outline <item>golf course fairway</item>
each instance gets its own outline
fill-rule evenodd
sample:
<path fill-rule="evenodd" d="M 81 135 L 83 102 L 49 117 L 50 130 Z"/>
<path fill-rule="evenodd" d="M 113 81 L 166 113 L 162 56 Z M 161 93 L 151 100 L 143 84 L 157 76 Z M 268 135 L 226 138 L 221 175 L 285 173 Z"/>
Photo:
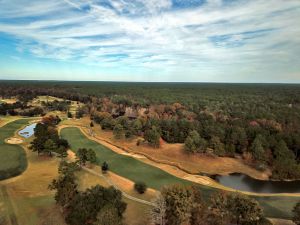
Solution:
<path fill-rule="evenodd" d="M 109 170 L 119 175 L 135 182 L 142 181 L 146 183 L 148 187 L 160 190 L 163 186 L 177 183 L 182 184 L 191 185 L 192 183 L 183 179 L 178 178 L 160 169 L 150 165 L 144 163 L 138 160 L 128 156 L 118 154 L 106 147 L 94 141 L 90 140 L 83 135 L 81 131 L 77 128 L 63 128 L 61 131 L 61 136 L 69 142 L 72 150 L 76 152 L 80 148 L 90 148 L 94 150 L 96 154 L 98 160 L 98 164 L 101 165 L 105 160 L 109 166 Z"/>

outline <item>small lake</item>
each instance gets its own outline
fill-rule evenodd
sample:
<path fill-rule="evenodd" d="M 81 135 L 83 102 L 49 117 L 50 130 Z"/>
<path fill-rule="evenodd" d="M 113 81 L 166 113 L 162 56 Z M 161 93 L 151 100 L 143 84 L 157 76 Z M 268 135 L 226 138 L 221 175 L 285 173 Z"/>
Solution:
<path fill-rule="evenodd" d="M 34 123 L 32 124 L 31 124 L 27 126 L 23 129 L 18 132 L 19 135 L 25 138 L 29 138 L 30 137 L 34 134 L 34 130 L 37 124 L 38 123 Z"/>
<path fill-rule="evenodd" d="M 220 175 L 216 175 L 214 179 L 218 182 L 223 185 L 237 190 L 244 191 L 260 193 L 300 193 L 300 180 L 292 181 L 277 181 L 261 180 L 255 179 L 244 174 L 235 173 L 228 175 L 224 176 Z"/>

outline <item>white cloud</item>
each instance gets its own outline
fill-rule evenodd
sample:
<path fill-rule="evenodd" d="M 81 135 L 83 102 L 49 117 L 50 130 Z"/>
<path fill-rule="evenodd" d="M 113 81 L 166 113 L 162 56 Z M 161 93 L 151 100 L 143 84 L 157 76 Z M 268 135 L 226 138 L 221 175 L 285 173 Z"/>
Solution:
<path fill-rule="evenodd" d="M 300 53 L 300 28 L 295 21 L 300 21 L 300 2 L 296 0 L 270 0 L 266 1 L 260 0 L 224 5 L 221 0 L 210 0 L 205 4 L 199 7 L 173 10 L 171 0 L 111 0 L 107 3 L 110 7 L 99 4 L 95 1 L 54 0 L 49 2 L 40 0 L 31 1 L 4 0 L 0 2 L 0 32 L 14 36 L 22 40 L 19 47 L 38 57 L 65 60 L 75 60 L 86 64 L 103 66 L 159 68 L 166 67 L 171 71 L 180 71 L 185 68 L 190 68 L 194 71 L 210 72 L 212 67 L 214 72 L 222 73 L 225 67 L 229 65 L 237 70 L 244 66 L 259 68 L 263 65 L 267 68 L 271 68 L 274 63 L 288 64 L 295 61 L 299 69 L 299 62 L 296 62 Z"/>

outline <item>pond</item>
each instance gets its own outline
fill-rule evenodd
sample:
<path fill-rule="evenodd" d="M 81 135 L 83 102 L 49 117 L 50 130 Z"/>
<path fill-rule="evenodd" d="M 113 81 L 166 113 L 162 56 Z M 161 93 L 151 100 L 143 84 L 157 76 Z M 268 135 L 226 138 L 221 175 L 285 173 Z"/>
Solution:
<path fill-rule="evenodd" d="M 18 132 L 19 135 L 25 138 L 29 138 L 30 137 L 34 134 L 34 130 L 37 124 L 38 123 L 34 123 L 32 124 L 31 124 L 27 126 L 23 129 Z"/>
<path fill-rule="evenodd" d="M 292 181 L 279 181 L 261 180 L 255 179 L 244 174 L 234 173 L 229 175 L 224 176 L 220 175 L 216 175 L 214 178 L 216 181 L 223 185 L 237 190 L 244 191 L 260 193 L 300 193 L 300 180 Z"/>

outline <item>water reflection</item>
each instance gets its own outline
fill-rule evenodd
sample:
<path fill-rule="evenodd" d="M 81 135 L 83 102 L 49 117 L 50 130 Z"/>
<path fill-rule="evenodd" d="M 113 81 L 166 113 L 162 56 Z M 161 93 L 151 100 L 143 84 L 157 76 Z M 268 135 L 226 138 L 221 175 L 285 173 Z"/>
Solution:
<path fill-rule="evenodd" d="M 300 193 L 300 180 L 294 181 L 272 181 L 258 180 L 248 176 L 244 174 L 234 173 L 235 174 L 225 175 L 227 176 L 217 175 L 215 176 L 215 180 L 221 184 L 225 186 L 230 187 L 237 190 L 252 192 L 263 193 Z"/>
<path fill-rule="evenodd" d="M 29 138 L 30 137 L 34 134 L 34 130 L 37 124 L 36 123 L 32 123 L 34 124 L 31 124 L 27 126 L 23 129 L 18 132 L 19 135 L 25 138 Z"/>

